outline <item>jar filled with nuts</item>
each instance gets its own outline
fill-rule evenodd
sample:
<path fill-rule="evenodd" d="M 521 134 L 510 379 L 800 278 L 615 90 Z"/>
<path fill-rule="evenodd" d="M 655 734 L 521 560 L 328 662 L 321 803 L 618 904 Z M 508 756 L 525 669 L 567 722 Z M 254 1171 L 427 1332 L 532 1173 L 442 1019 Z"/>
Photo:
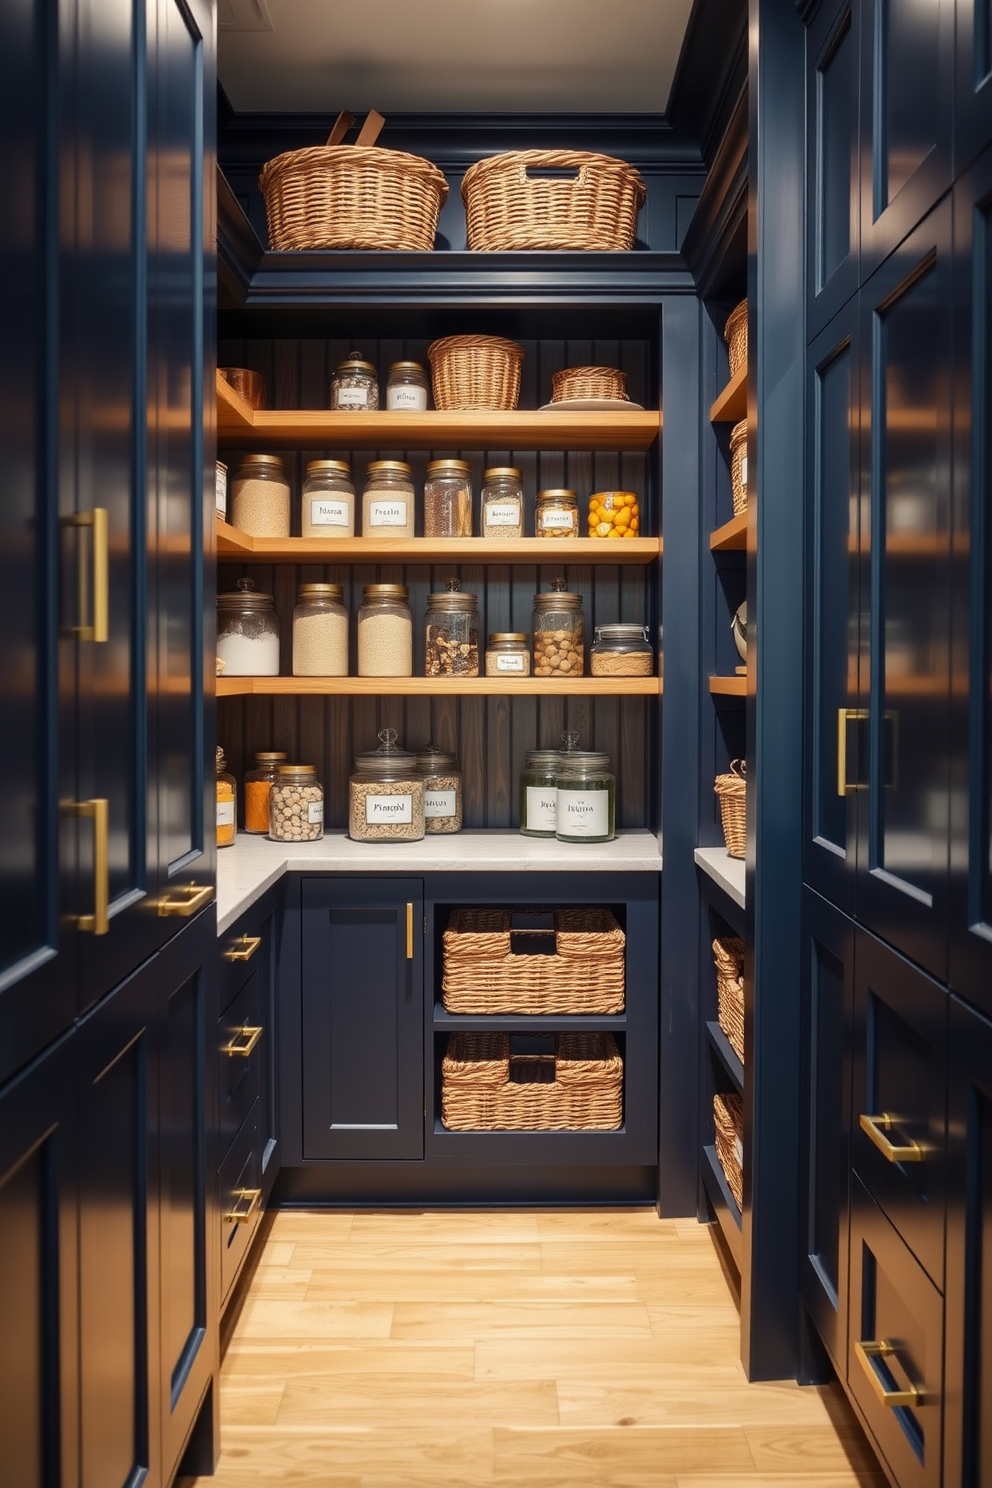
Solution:
<path fill-rule="evenodd" d="M 412 646 L 413 628 L 408 586 L 399 584 L 372 584 L 364 586 L 362 604 L 357 615 L 357 671 L 359 676 L 412 676 Z"/>
<path fill-rule="evenodd" d="M 536 498 L 535 529 L 536 536 L 548 538 L 573 538 L 579 536 L 578 499 L 575 491 L 568 489 L 548 489 L 538 493 Z"/>
<path fill-rule="evenodd" d="M 627 623 L 614 623 L 595 627 L 594 643 L 590 650 L 590 671 L 592 676 L 651 676 L 653 671 L 653 654 L 646 626 Z"/>
<path fill-rule="evenodd" d="M 353 537 L 355 530 L 355 495 L 348 461 L 322 460 L 308 461 L 302 489 L 301 522 L 301 535 L 308 538 L 344 539 Z"/>
<path fill-rule="evenodd" d="M 472 536 L 472 499 L 471 468 L 467 462 L 454 459 L 444 459 L 428 462 L 424 491 L 424 536 L 431 538 L 467 538 Z"/>
<path fill-rule="evenodd" d="M 487 676 L 529 676 L 531 671 L 530 649 L 527 634 L 520 632 L 494 632 L 489 635 L 485 658 Z"/>
<path fill-rule="evenodd" d="M 277 778 L 269 793 L 269 836 L 271 840 L 286 842 L 316 841 L 324 836 L 324 797 L 323 788 L 316 778 L 316 766 L 290 764 L 278 766 Z"/>
<path fill-rule="evenodd" d="M 492 539 L 517 539 L 523 537 L 523 501 L 521 472 L 515 467 L 492 467 L 484 471 L 482 495 L 482 536 Z"/>
<path fill-rule="evenodd" d="M 337 366 L 333 376 L 331 388 L 331 410 L 366 411 L 376 411 L 379 406 L 378 384 L 375 366 L 364 359 L 359 351 L 353 350 L 347 359 Z"/>
<path fill-rule="evenodd" d="M 432 745 L 416 754 L 417 769 L 424 777 L 425 830 L 428 835 L 461 831 L 463 819 L 461 774 L 458 769 L 455 755 L 437 749 Z"/>
<path fill-rule="evenodd" d="M 460 592 L 459 580 L 450 578 L 445 591 L 428 594 L 426 623 L 425 674 L 429 677 L 449 676 L 474 677 L 479 676 L 479 620 L 476 595 Z"/>
<path fill-rule="evenodd" d="M 534 672 L 537 677 L 578 677 L 584 674 L 584 621 L 582 595 L 564 591 L 564 580 L 555 580 L 552 591 L 536 594 L 534 598 L 533 629 Z"/>
<path fill-rule="evenodd" d="M 424 778 L 418 770 L 415 756 L 396 747 L 396 730 L 384 729 L 379 732 L 380 748 L 376 751 L 355 755 L 355 772 L 349 780 L 349 835 L 356 841 L 402 842 L 423 840 L 425 833 Z"/>

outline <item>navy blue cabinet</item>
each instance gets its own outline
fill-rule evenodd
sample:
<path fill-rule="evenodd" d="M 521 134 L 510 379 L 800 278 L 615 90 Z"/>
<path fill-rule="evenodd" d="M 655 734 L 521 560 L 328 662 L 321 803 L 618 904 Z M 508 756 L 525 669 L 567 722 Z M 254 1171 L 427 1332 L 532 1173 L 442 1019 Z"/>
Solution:
<path fill-rule="evenodd" d="M 859 283 L 860 215 L 859 69 L 861 41 L 858 14 L 848 0 L 840 5 L 821 5 L 807 33 L 807 189 L 808 193 L 807 270 L 807 337 L 812 337 L 855 292 Z"/>
<path fill-rule="evenodd" d="M 979 153 L 992 142 L 992 15 L 988 0 L 956 0 L 955 107 L 955 170 L 959 175 Z"/>

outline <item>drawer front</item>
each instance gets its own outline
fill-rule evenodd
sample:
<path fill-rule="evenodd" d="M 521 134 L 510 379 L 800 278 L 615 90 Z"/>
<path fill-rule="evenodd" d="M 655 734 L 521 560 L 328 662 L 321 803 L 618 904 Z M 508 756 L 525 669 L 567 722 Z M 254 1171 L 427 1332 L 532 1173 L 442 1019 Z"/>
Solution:
<path fill-rule="evenodd" d="M 939 1488 L 941 1473 L 942 1363 L 943 1301 L 938 1292 L 892 1226 L 855 1177 L 852 1187 L 848 1384 L 882 1453 L 901 1488 Z"/>
<path fill-rule="evenodd" d="M 224 1157 L 260 1093 L 260 1074 L 263 1060 L 267 1057 L 266 1034 L 262 1021 L 260 977 L 255 970 L 217 1022 L 219 1073 L 219 1131 L 218 1154 Z"/>
<path fill-rule="evenodd" d="M 946 992 L 914 966 L 864 932 L 858 936 L 856 954 L 852 1142 L 852 1167 L 939 1289 L 943 1290 L 946 1171 L 946 1063 L 948 998 Z"/>
<path fill-rule="evenodd" d="M 249 914 L 240 919 L 235 930 L 229 931 L 219 938 L 218 945 L 221 965 L 218 1010 L 222 1015 L 250 978 L 256 974 L 265 957 L 272 953 L 268 941 L 272 924 L 272 915 L 259 919 Z"/>
<path fill-rule="evenodd" d="M 261 1161 L 258 1110 L 256 1103 L 245 1121 L 220 1168 L 219 1177 L 221 1247 L 221 1298 L 226 1302 L 261 1218 Z"/>

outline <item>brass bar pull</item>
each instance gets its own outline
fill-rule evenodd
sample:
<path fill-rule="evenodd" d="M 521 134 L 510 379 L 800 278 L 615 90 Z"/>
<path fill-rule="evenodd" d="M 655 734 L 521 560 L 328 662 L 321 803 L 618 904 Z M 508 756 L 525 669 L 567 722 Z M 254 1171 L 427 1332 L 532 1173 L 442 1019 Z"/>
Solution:
<path fill-rule="evenodd" d="M 232 1056 L 249 1057 L 261 1038 L 263 1033 L 263 1026 L 251 1026 L 246 1024 L 236 1033 L 224 1050 L 227 1055 Z"/>
<path fill-rule="evenodd" d="M 225 1221 L 229 1223 L 240 1224 L 249 1222 L 259 1206 L 261 1198 L 261 1189 L 239 1189 L 234 1191 L 234 1206 L 224 1214 Z"/>
<path fill-rule="evenodd" d="M 837 795 L 843 797 L 853 791 L 863 789 L 862 785 L 849 783 L 847 773 L 847 724 L 852 721 L 856 722 L 868 720 L 869 714 L 868 709 L 852 708 L 838 708 L 837 713 Z"/>
<path fill-rule="evenodd" d="M 406 906 L 406 958 L 411 961 L 414 956 L 414 906 L 412 902 L 408 902 Z"/>
<path fill-rule="evenodd" d="M 65 813 L 73 816 L 92 819 L 94 824 L 94 910 L 92 914 L 73 916 L 73 924 L 81 931 L 99 936 L 106 935 L 109 930 L 109 799 L 97 798 L 82 802 L 67 803 L 64 808 Z"/>
<path fill-rule="evenodd" d="M 891 1163 L 920 1163 L 926 1160 L 926 1150 L 917 1143 L 912 1141 L 907 1145 L 896 1145 L 884 1134 L 894 1129 L 897 1123 L 891 1115 L 883 1113 L 878 1115 L 861 1114 L 859 1120 L 860 1127 L 886 1159 Z"/>
<path fill-rule="evenodd" d="M 190 917 L 206 904 L 211 901 L 214 895 L 214 888 L 212 884 L 198 886 L 191 882 L 189 885 L 175 889 L 158 901 L 158 913 L 160 917 L 167 916 Z"/>
<path fill-rule="evenodd" d="M 904 1390 L 891 1390 L 887 1388 L 879 1372 L 871 1360 L 878 1358 L 883 1360 L 896 1354 L 896 1347 L 887 1341 L 859 1341 L 855 1340 L 855 1351 L 861 1365 L 868 1377 L 881 1404 L 891 1409 L 903 1407 L 919 1407 L 922 1403 L 922 1393 L 914 1387 Z"/>
<path fill-rule="evenodd" d="M 82 544 L 79 550 L 79 600 L 80 624 L 64 627 L 64 633 L 86 642 L 105 643 L 109 641 L 109 525 L 107 509 L 97 507 L 89 511 L 79 512 L 65 519 L 67 526 L 91 529 L 92 591 Z"/>
<path fill-rule="evenodd" d="M 223 954 L 229 962 L 247 962 L 255 954 L 262 942 L 262 937 L 251 937 L 245 935 L 232 942 Z"/>

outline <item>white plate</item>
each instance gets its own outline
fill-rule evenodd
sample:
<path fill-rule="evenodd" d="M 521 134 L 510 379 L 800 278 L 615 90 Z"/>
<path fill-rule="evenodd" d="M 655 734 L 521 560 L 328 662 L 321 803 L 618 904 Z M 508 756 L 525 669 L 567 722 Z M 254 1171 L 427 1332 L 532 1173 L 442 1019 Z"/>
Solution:
<path fill-rule="evenodd" d="M 602 398 L 573 398 L 542 405 L 538 411 L 549 411 L 554 410 L 592 412 L 603 411 L 644 411 L 643 405 L 625 400 Z"/>

